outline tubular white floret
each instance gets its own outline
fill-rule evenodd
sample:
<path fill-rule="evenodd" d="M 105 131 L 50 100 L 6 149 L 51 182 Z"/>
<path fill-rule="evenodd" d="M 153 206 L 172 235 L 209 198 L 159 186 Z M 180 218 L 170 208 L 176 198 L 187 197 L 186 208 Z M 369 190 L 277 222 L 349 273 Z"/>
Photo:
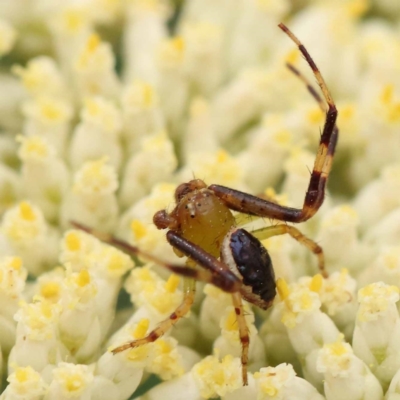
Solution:
<path fill-rule="evenodd" d="M 176 309 L 182 299 L 182 291 L 178 289 L 180 282 L 180 278 L 176 275 L 171 275 L 167 281 L 163 280 L 159 275 L 151 270 L 149 265 L 132 270 L 129 277 L 124 284 L 127 291 L 131 296 L 131 301 L 137 306 L 146 308 L 153 322 L 158 322 L 165 318 Z"/>
<path fill-rule="evenodd" d="M 12 68 L 12 72 L 18 77 L 19 77 L 24 88 L 33 98 L 45 96 L 51 97 L 55 96 L 63 98 L 68 98 L 70 94 L 66 84 L 65 79 L 54 60 L 52 58 L 45 56 L 38 56 L 28 61 L 25 68 L 17 65 Z"/>
<path fill-rule="evenodd" d="M 1 396 L 1 400 L 22 400 L 28 398 L 32 400 L 41 400 L 47 391 L 48 386 L 43 379 L 40 374 L 28 365 L 27 367 L 18 367 L 8 376 L 7 380 L 9 384 Z"/>
<path fill-rule="evenodd" d="M 267 400 L 271 399 L 288 400 L 295 398 L 299 400 L 323 400 L 324 398 L 309 382 L 299 377 L 297 377 L 292 365 L 288 364 L 281 364 L 276 367 L 271 367 L 261 368 L 260 371 L 255 373 L 254 375 L 257 391 L 257 400 Z"/>
<path fill-rule="evenodd" d="M 354 353 L 368 365 L 380 381 L 384 389 L 386 389 L 394 375 L 400 367 L 400 346 L 398 342 L 398 335 L 400 335 L 400 320 L 396 304 L 399 299 L 399 290 L 397 286 L 391 286 L 387 285 L 382 282 L 378 282 L 369 285 L 359 290 L 358 295 L 358 300 L 360 304 L 357 316 L 355 329 L 353 337 L 353 343 Z"/>
<path fill-rule="evenodd" d="M 11 351 L 8 362 L 9 370 L 12 371 L 15 366 L 30 366 L 40 373 L 47 380 L 50 372 L 58 362 L 62 361 L 71 356 L 61 342 L 58 335 L 58 324 L 61 306 L 47 301 L 38 299 L 39 300 L 29 304 L 24 302 L 21 303 L 20 308 L 14 317 L 17 322 L 16 339 L 15 345 Z"/>
<path fill-rule="evenodd" d="M 329 343 L 335 340 L 340 333 L 331 319 L 325 314 L 320 311 L 321 302 L 318 293 L 322 284 L 322 277 L 318 274 L 310 283 L 308 287 L 303 285 L 294 284 L 289 287 L 284 280 L 278 278 L 277 285 L 278 292 L 282 302 L 277 305 L 282 311 L 282 321 L 287 328 L 288 336 L 293 347 L 299 358 L 303 361 L 302 365 L 304 376 L 317 387 L 321 387 L 322 378 L 316 366 L 316 360 L 319 350 L 325 343 Z"/>
<path fill-rule="evenodd" d="M 237 389 L 242 386 L 241 371 L 241 366 L 240 359 L 227 355 L 221 360 L 215 356 L 208 356 L 194 366 L 191 372 L 200 393 L 202 397 L 207 399 L 219 396 L 223 397 L 227 394 Z"/>
<path fill-rule="evenodd" d="M 75 174 L 73 186 L 71 191 L 64 199 L 61 212 L 61 217 L 62 225 L 69 226 L 70 220 L 76 220 L 93 228 L 108 232 L 115 226 L 118 213 L 118 206 L 115 193 L 118 187 L 118 183 L 116 171 L 112 166 L 107 164 L 107 159 L 103 157 L 99 160 L 86 162 Z"/>
<path fill-rule="evenodd" d="M 178 165 L 178 161 L 174 150 L 172 141 L 169 139 L 165 131 L 161 131 L 150 136 L 143 138 L 141 142 L 138 151 L 131 156 L 128 161 L 125 168 L 119 197 L 122 206 L 126 208 L 150 192 L 154 185 L 160 182 L 171 180 L 172 176 Z M 135 190 L 131 190 L 134 186 Z"/>
<path fill-rule="evenodd" d="M 355 210 L 351 207 L 347 205 L 341 205 L 326 212 L 323 216 L 317 242 L 323 244 L 324 255 L 328 269 L 332 271 L 337 270 L 339 266 L 345 265 L 352 271 L 358 271 L 363 265 L 364 260 L 360 256 L 363 252 L 363 248 L 358 237 L 357 229 L 359 224 L 359 219 Z"/>
<path fill-rule="evenodd" d="M 50 144 L 54 146 L 58 154 L 63 155 L 65 152 L 67 136 L 70 128 L 70 122 L 73 116 L 73 111 L 70 103 L 62 98 L 42 95 L 30 100 L 25 101 L 22 106 L 22 112 L 25 118 L 23 129 L 23 133 L 28 136 L 43 136 Z"/>
<path fill-rule="evenodd" d="M 74 364 L 61 361 L 53 371 L 53 378 L 49 385 L 48 392 L 46 396 L 46 399 L 56 398 L 60 400 L 74 399 L 85 400 L 90 400 L 93 387 L 94 376 L 90 367 L 86 365 Z"/>
<path fill-rule="evenodd" d="M 69 156 L 73 169 L 78 169 L 84 162 L 101 158 L 107 156 L 111 164 L 118 170 L 122 162 L 122 149 L 119 140 L 119 136 L 122 126 L 122 118 L 118 109 L 112 102 L 100 96 L 92 96 L 84 100 L 84 106 L 81 112 L 81 121 L 74 130 L 70 145 Z"/>
<path fill-rule="evenodd" d="M 75 61 L 74 68 L 74 77 L 77 83 L 81 98 L 98 95 L 114 99 L 119 95 L 120 89 L 120 83 L 114 69 L 115 65 L 115 58 L 112 52 L 110 43 L 102 42 L 98 34 L 92 33 L 86 40 L 86 42 Z"/>
<path fill-rule="evenodd" d="M 37 275 L 45 270 L 50 265 L 55 263 L 56 257 L 58 237 L 56 236 L 56 232 L 49 228 L 40 209 L 31 203 L 26 201 L 22 201 L 4 214 L 0 227 L 2 244 L 4 253 L 12 255 L 16 254 L 21 257 L 29 272 L 34 275 Z"/>
<path fill-rule="evenodd" d="M 374 400 L 382 399 L 383 395 L 383 391 L 379 382 L 369 369 L 366 364 L 354 355 L 350 345 L 342 341 L 342 337 L 340 335 L 336 341 L 325 345 L 319 352 L 317 363 L 317 368 L 319 372 L 323 373 L 325 395 L 327 400 L 334 400 L 339 398 L 345 400 L 363 400 L 365 399 Z"/>
<path fill-rule="evenodd" d="M 356 293 L 357 281 L 349 275 L 348 270 L 343 268 L 340 272 L 338 271 L 330 274 L 328 278 L 324 280 L 320 291 L 318 292 L 322 303 L 322 307 L 332 319 L 346 338 L 351 339 L 353 333 L 357 308 Z"/>
<path fill-rule="evenodd" d="M 123 74 L 126 82 L 130 82 L 133 79 L 145 79 L 153 84 L 157 82 L 159 72 L 157 66 L 155 55 L 160 44 L 167 36 L 166 21 L 168 17 L 167 6 L 165 2 L 158 0 L 149 0 L 139 1 L 135 0 L 128 3 L 126 25 L 124 33 L 123 52 L 125 62 Z"/>
<path fill-rule="evenodd" d="M 16 40 L 17 34 L 17 32 L 9 22 L 4 19 L 0 19 L 0 57 L 1 57 L 5 55 L 11 51 L 13 47 Z"/>
<path fill-rule="evenodd" d="M 121 104 L 123 120 L 123 130 L 122 135 L 128 150 L 127 154 L 131 155 L 138 149 L 143 138 L 154 133 L 165 129 L 164 117 L 159 102 L 159 96 L 155 86 L 147 81 L 136 79 L 130 84 L 126 85 L 123 90 L 121 97 Z"/>
<path fill-rule="evenodd" d="M 70 174 L 63 160 L 57 155 L 54 147 L 43 136 L 20 136 L 16 139 L 21 143 L 18 154 L 22 162 L 22 181 L 24 189 L 24 193 L 41 208 L 46 218 L 50 221 L 58 221 L 60 204 L 67 191 L 70 182 Z"/>

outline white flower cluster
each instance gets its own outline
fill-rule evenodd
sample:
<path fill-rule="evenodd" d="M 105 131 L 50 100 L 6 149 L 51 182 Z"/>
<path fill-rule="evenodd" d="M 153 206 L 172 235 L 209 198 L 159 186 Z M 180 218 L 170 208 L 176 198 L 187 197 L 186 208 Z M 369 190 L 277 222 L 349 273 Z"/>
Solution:
<path fill-rule="evenodd" d="M 398 302 L 400 286 L 400 40 L 400 2 L 388 0 L 68 0 L 0 1 L 0 374 L 4 379 L 0 400 L 126 399 L 157 400 L 225 399 L 290 400 L 398 400 L 400 396 L 400 318 Z M 199 285 L 191 312 L 161 338 L 113 355 L 111 350 L 127 342 L 142 339 L 177 309 L 194 284 L 139 256 L 137 268 L 129 256 L 70 225 L 74 221 L 101 232 L 114 234 L 164 262 L 182 262 L 152 222 L 155 211 L 173 208 L 175 186 L 194 177 L 266 197 L 289 207 L 300 207 L 308 184 L 325 115 L 303 82 L 284 66 L 288 62 L 301 71 L 304 80 L 315 81 L 295 45 L 276 26 L 283 20 L 306 46 L 327 82 L 339 111 L 339 139 L 328 193 L 320 212 L 298 228 L 323 248 L 328 278 L 318 275 L 314 255 L 287 236 L 275 236 L 264 241 L 274 264 L 278 292 L 273 308 L 266 313 L 245 302 L 243 309 L 250 339 L 247 386 L 242 387 L 241 345 L 232 297 L 211 285 Z M 251 230 L 277 223 L 235 214 L 237 223 Z"/>

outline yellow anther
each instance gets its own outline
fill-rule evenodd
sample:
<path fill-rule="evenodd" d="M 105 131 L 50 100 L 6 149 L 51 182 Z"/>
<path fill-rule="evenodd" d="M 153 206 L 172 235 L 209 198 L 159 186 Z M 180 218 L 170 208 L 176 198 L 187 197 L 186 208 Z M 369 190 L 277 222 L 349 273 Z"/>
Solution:
<path fill-rule="evenodd" d="M 79 236 L 75 233 L 71 232 L 66 235 L 65 240 L 66 246 L 69 251 L 79 251 L 81 248 L 81 242 Z"/>
<path fill-rule="evenodd" d="M 228 157 L 228 156 L 227 152 L 223 150 L 219 150 L 217 153 L 217 162 L 219 163 L 223 163 L 227 161 Z"/>
<path fill-rule="evenodd" d="M 177 37 L 171 39 L 170 42 L 173 48 L 177 50 L 176 51 L 180 52 L 180 53 L 184 51 L 185 45 L 185 43 L 182 37 L 177 36 Z"/>
<path fill-rule="evenodd" d="M 157 346 L 157 350 L 161 353 L 166 354 L 170 353 L 173 349 L 173 347 L 170 342 L 167 341 L 162 339 L 160 339 L 156 341 Z"/>
<path fill-rule="evenodd" d="M 89 52 L 93 52 L 96 50 L 100 43 L 100 37 L 96 34 L 91 34 L 87 42 L 87 49 Z"/>
<path fill-rule="evenodd" d="M 15 376 L 18 382 L 21 383 L 26 382 L 29 378 L 29 374 L 27 370 L 27 368 L 17 368 L 15 372 Z"/>
<path fill-rule="evenodd" d="M 82 24 L 82 19 L 81 15 L 74 11 L 70 10 L 66 12 L 64 16 L 66 24 L 67 29 L 71 31 L 76 31 Z"/>
<path fill-rule="evenodd" d="M 228 314 L 224 326 L 225 324 L 224 328 L 228 331 L 236 331 L 238 330 L 238 326 L 237 319 L 234 309 L 232 309 Z"/>
<path fill-rule="evenodd" d="M 323 278 L 321 274 L 316 274 L 311 280 L 309 287 L 311 291 L 318 293 L 321 290 L 323 282 Z"/>
<path fill-rule="evenodd" d="M 65 382 L 65 389 L 70 393 L 76 393 L 80 391 L 86 384 L 84 378 L 81 374 L 75 373 L 77 374 L 72 374 L 67 376 Z"/>
<path fill-rule="evenodd" d="M 299 58 L 299 53 L 297 49 L 293 49 L 288 52 L 286 58 L 285 56 L 285 61 L 288 63 L 292 64 L 296 64 L 298 62 Z"/>
<path fill-rule="evenodd" d="M 53 105 L 54 104 L 45 103 L 47 104 L 43 104 L 41 108 L 41 111 L 44 117 L 45 117 L 49 120 L 53 120 L 54 121 L 60 119 L 61 113 L 60 114 L 60 109 Z"/>
<path fill-rule="evenodd" d="M 348 349 L 343 341 L 343 336 L 344 335 L 340 334 L 337 341 L 333 343 L 328 344 L 327 346 L 330 350 L 332 354 L 336 356 L 340 356 L 345 354 L 348 353 Z"/>
<path fill-rule="evenodd" d="M 153 88 L 150 84 L 144 83 L 143 86 L 143 100 L 144 106 L 148 107 L 152 105 L 154 103 L 154 99 L 155 95 Z"/>
<path fill-rule="evenodd" d="M 22 267 L 22 259 L 19 257 L 13 257 L 10 263 L 10 265 L 13 269 L 18 270 Z"/>
<path fill-rule="evenodd" d="M 31 137 L 27 138 L 20 135 L 17 137 L 17 141 L 21 143 L 22 145 L 22 149 L 24 149 L 27 153 L 31 153 L 35 154 L 44 158 L 48 155 L 48 147 L 40 137 Z"/>
<path fill-rule="evenodd" d="M 276 282 L 277 290 L 280 297 L 282 301 L 285 301 L 288 297 L 290 295 L 290 291 L 288 286 L 286 282 L 283 278 L 278 278 L 278 280 Z"/>
<path fill-rule="evenodd" d="M 44 316 L 49 319 L 51 318 L 53 314 L 52 309 L 52 304 L 51 304 L 47 302 L 43 301 L 40 305 L 41 307 L 41 311 Z"/>
<path fill-rule="evenodd" d="M 58 298 L 60 293 L 60 284 L 56 282 L 47 282 L 41 286 L 40 294 L 46 299 L 51 299 Z"/>
<path fill-rule="evenodd" d="M 173 274 L 169 277 L 169 278 L 165 284 L 165 288 L 167 292 L 172 293 L 174 293 L 178 287 L 179 283 L 180 283 L 180 279 L 177 275 Z"/>
<path fill-rule="evenodd" d="M 388 118 L 390 122 L 398 122 L 400 119 L 400 104 L 399 102 L 395 102 L 389 109 L 388 114 Z"/>
<path fill-rule="evenodd" d="M 375 290 L 375 285 L 371 284 L 364 287 L 359 290 L 359 294 L 364 297 L 371 296 L 374 294 Z"/>
<path fill-rule="evenodd" d="M 118 270 L 122 269 L 125 265 L 124 261 L 121 255 L 117 253 L 113 253 L 110 258 L 109 260 L 108 267 L 109 270 Z"/>
<path fill-rule="evenodd" d="M 32 208 L 29 203 L 22 201 L 19 206 L 20 212 L 21 218 L 27 221 L 34 221 L 36 218 L 35 214 Z"/>
<path fill-rule="evenodd" d="M 314 108 L 308 112 L 307 117 L 309 122 L 313 124 L 319 124 L 323 122 L 325 117 L 323 111 L 318 108 Z"/>
<path fill-rule="evenodd" d="M 84 103 L 86 111 L 92 116 L 95 116 L 99 114 L 100 109 L 97 102 L 89 98 L 90 99 L 85 99 Z"/>
<path fill-rule="evenodd" d="M 342 107 L 340 110 L 340 116 L 343 120 L 347 120 L 351 119 L 354 115 L 355 113 L 355 109 L 353 105 L 349 105 Z"/>
<path fill-rule="evenodd" d="M 145 226 L 141 221 L 137 220 L 133 220 L 131 223 L 131 229 L 135 238 L 138 240 L 139 240 L 145 236 L 147 232 L 147 230 Z"/>
<path fill-rule="evenodd" d="M 311 297 L 309 293 L 303 293 L 301 296 L 300 301 L 301 307 L 303 310 L 307 310 L 311 308 L 313 306 L 313 302 Z"/>
<path fill-rule="evenodd" d="M 369 10 L 370 6 L 369 1 L 367 0 L 354 0 L 348 4 L 347 7 L 347 11 L 349 16 L 355 17 L 359 17 L 364 14 Z"/>
<path fill-rule="evenodd" d="M 386 105 L 390 104 L 392 102 L 394 93 L 394 88 L 393 84 L 387 84 L 383 89 L 380 96 L 380 100 Z"/>
<path fill-rule="evenodd" d="M 149 320 L 144 318 L 140 320 L 135 329 L 133 333 L 133 337 L 136 339 L 140 339 L 144 337 L 146 334 L 148 330 L 149 326 Z"/>
<path fill-rule="evenodd" d="M 83 287 L 87 285 L 91 282 L 91 279 L 89 274 L 87 270 L 83 269 L 85 270 L 80 271 L 76 278 L 76 282 L 78 286 Z"/>

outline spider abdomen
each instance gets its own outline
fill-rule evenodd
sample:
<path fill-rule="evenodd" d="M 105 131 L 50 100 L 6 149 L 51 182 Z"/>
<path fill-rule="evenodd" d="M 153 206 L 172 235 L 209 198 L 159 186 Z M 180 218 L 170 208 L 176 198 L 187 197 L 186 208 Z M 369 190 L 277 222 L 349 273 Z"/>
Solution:
<path fill-rule="evenodd" d="M 242 295 L 246 300 L 262 308 L 267 308 L 276 295 L 276 289 L 274 271 L 272 265 L 271 259 L 267 251 L 260 241 L 245 230 L 234 228 L 226 235 L 222 249 L 221 257 L 228 266 L 231 271 L 242 280 L 244 287 Z"/>

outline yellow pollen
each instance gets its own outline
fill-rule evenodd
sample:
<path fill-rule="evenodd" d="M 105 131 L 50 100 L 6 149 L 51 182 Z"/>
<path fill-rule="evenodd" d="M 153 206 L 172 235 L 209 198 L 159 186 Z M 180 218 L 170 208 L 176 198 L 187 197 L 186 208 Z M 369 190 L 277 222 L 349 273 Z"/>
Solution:
<path fill-rule="evenodd" d="M 354 115 L 355 114 L 355 110 L 353 105 L 347 105 L 349 106 L 342 107 L 340 110 L 340 114 L 342 119 L 347 120 L 351 119 Z"/>
<path fill-rule="evenodd" d="M 329 345 L 329 348 L 332 354 L 336 356 L 341 356 L 347 353 L 348 351 L 343 342 L 339 341 L 336 342 Z"/>
<path fill-rule="evenodd" d="M 162 339 L 160 339 L 155 343 L 157 343 L 157 347 L 160 352 L 161 353 L 166 354 L 170 353 L 173 349 L 173 348 L 170 343 Z"/>
<path fill-rule="evenodd" d="M 81 16 L 78 13 L 71 11 L 65 13 L 65 19 L 66 25 L 68 30 L 72 31 L 76 31 L 82 24 L 82 20 Z"/>
<path fill-rule="evenodd" d="M 36 217 L 32 208 L 29 203 L 25 202 L 21 202 L 19 206 L 21 218 L 27 221 L 33 221 L 37 218 Z"/>
<path fill-rule="evenodd" d="M 68 376 L 65 383 L 65 387 L 68 392 L 75 392 L 81 389 L 84 385 L 84 381 L 82 376 L 77 374 L 75 374 Z"/>
<path fill-rule="evenodd" d="M 145 236 L 147 232 L 147 230 L 145 226 L 141 221 L 137 220 L 133 220 L 131 223 L 131 229 L 136 239 L 139 240 Z"/>
<path fill-rule="evenodd" d="M 389 109 L 388 116 L 389 121 L 392 122 L 398 122 L 400 119 L 400 104 L 399 102 L 395 102 Z"/>
<path fill-rule="evenodd" d="M 117 253 L 116 255 L 114 252 L 110 258 L 108 265 L 108 269 L 110 270 L 114 270 L 116 271 L 122 269 L 122 268 L 124 265 L 123 260 L 120 254 Z"/>
<path fill-rule="evenodd" d="M 225 329 L 229 331 L 236 331 L 238 330 L 238 326 L 237 319 L 234 309 L 230 311 L 227 317 L 225 324 Z"/>
<path fill-rule="evenodd" d="M 70 251 L 77 251 L 81 249 L 81 242 L 77 234 L 71 232 L 66 235 L 65 240 L 67 248 Z"/>
<path fill-rule="evenodd" d="M 348 4 L 347 7 L 347 11 L 349 16 L 355 17 L 359 17 L 367 12 L 370 8 L 368 0 L 354 0 Z"/>
<path fill-rule="evenodd" d="M 180 282 L 180 278 L 177 275 L 173 274 L 169 277 L 169 278 L 165 285 L 165 287 L 166 291 L 170 293 L 174 293 L 176 290 Z"/>
<path fill-rule="evenodd" d="M 151 85 L 147 84 L 144 84 L 143 87 L 143 97 L 144 105 L 147 107 L 151 106 L 153 104 L 154 100 L 154 91 Z"/>
<path fill-rule="evenodd" d="M 308 293 L 303 293 L 300 300 L 302 309 L 309 309 L 311 308 L 313 303 L 311 297 Z"/>
<path fill-rule="evenodd" d="M 313 124 L 317 124 L 322 123 L 324 119 L 324 115 L 323 111 L 318 108 L 313 108 L 315 109 L 310 110 L 307 115 L 308 121 Z"/>
<path fill-rule="evenodd" d="M 146 334 L 148 330 L 149 326 L 149 320 L 144 318 L 140 320 L 135 329 L 133 333 L 133 337 L 136 339 L 140 339 L 144 337 Z"/>
<path fill-rule="evenodd" d="M 45 104 L 41 106 L 41 111 L 44 117 L 45 117 L 49 120 L 56 120 L 60 118 L 60 110 L 55 107 L 54 105 L 50 104 Z"/>
<path fill-rule="evenodd" d="M 48 148 L 43 142 L 41 139 L 33 137 L 34 138 L 24 139 L 22 140 L 25 141 L 26 148 L 26 152 L 36 154 L 42 157 L 46 157 L 48 154 Z"/>
<path fill-rule="evenodd" d="M 299 53 L 297 49 L 298 48 L 291 50 L 288 52 L 286 58 L 285 56 L 285 61 L 288 63 L 292 64 L 296 64 L 299 59 Z"/>
<path fill-rule="evenodd" d="M 91 116 L 95 116 L 98 115 L 100 110 L 99 109 L 98 104 L 94 101 L 90 99 L 86 99 L 84 103 L 87 111 Z"/>
<path fill-rule="evenodd" d="M 172 47 L 176 49 L 180 53 L 184 51 L 185 45 L 185 43 L 182 37 L 176 37 L 172 39 L 171 38 L 170 44 L 171 42 Z"/>
<path fill-rule="evenodd" d="M 375 285 L 372 284 L 368 285 L 363 288 L 361 288 L 359 292 L 363 297 L 372 296 L 374 292 L 374 286 Z"/>
<path fill-rule="evenodd" d="M 76 282 L 78 286 L 83 287 L 89 284 L 91 280 L 90 277 L 90 276 L 87 270 L 83 270 L 77 275 L 76 279 Z"/>
<path fill-rule="evenodd" d="M 393 84 L 387 84 L 383 89 L 380 96 L 380 100 L 386 105 L 390 104 L 392 101 L 393 100 L 394 88 Z"/>
<path fill-rule="evenodd" d="M 47 302 L 42 302 L 41 305 L 41 311 L 44 316 L 49 319 L 52 317 L 52 305 Z"/>
<path fill-rule="evenodd" d="M 87 42 L 87 48 L 88 52 L 93 52 L 96 50 L 100 43 L 100 37 L 96 34 L 92 34 L 89 38 Z"/>
<path fill-rule="evenodd" d="M 29 376 L 27 369 L 28 368 L 17 368 L 15 372 L 15 376 L 18 382 L 21 383 L 25 382 L 28 380 Z"/>
<path fill-rule="evenodd" d="M 316 274 L 312 279 L 309 286 L 310 290 L 317 293 L 321 290 L 323 282 L 323 278 L 321 274 Z"/>
<path fill-rule="evenodd" d="M 278 278 L 278 281 L 277 279 L 276 284 L 279 296 L 280 296 L 281 300 L 285 301 L 288 297 L 290 295 L 290 291 L 288 286 L 286 282 L 283 278 Z"/>
<path fill-rule="evenodd" d="M 47 299 L 53 299 L 58 297 L 60 292 L 60 287 L 59 283 L 53 282 L 47 282 L 41 286 L 41 288 L 40 292 L 43 297 Z"/>
<path fill-rule="evenodd" d="M 217 153 L 217 162 L 219 163 L 223 163 L 227 161 L 228 157 L 227 152 L 223 150 L 219 150 Z"/>
<path fill-rule="evenodd" d="M 17 270 L 21 270 L 20 269 L 22 265 L 22 261 L 20 257 L 13 257 L 10 263 L 10 265 L 13 269 Z"/>

